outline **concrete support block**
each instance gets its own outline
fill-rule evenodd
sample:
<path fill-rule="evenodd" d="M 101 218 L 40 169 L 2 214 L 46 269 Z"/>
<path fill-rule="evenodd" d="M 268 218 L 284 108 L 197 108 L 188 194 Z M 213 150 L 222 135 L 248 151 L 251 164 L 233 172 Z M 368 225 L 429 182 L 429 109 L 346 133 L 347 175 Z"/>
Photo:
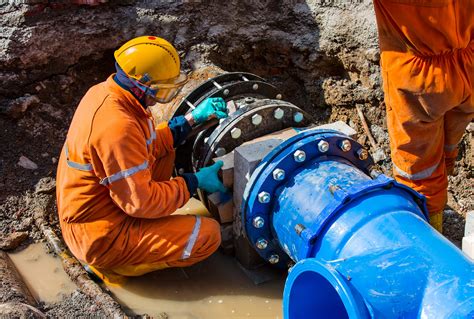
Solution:
<path fill-rule="evenodd" d="M 357 132 L 351 127 L 342 121 L 339 121 L 335 122 L 322 125 L 317 126 L 310 129 L 329 129 L 337 131 L 349 136 L 350 137 L 354 139 L 357 139 Z"/>
<path fill-rule="evenodd" d="M 231 152 L 224 155 L 213 159 L 214 163 L 220 160 L 224 162 L 224 164 L 221 169 L 223 185 L 229 189 L 233 189 L 234 177 L 234 151 Z"/>
<path fill-rule="evenodd" d="M 227 193 L 216 192 L 211 194 L 208 196 L 209 202 L 209 208 L 213 216 L 219 216 L 220 224 L 225 223 L 232 222 L 233 218 L 233 205 L 232 196 Z"/>
<path fill-rule="evenodd" d="M 462 249 L 464 253 L 472 259 L 474 260 L 474 211 L 469 211 L 466 215 L 466 220 L 464 236 L 462 240 Z"/>

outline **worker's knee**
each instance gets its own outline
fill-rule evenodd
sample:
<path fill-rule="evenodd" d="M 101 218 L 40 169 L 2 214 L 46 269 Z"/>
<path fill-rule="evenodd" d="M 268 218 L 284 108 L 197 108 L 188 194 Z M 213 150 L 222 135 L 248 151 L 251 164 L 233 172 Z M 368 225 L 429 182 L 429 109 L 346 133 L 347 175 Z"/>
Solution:
<path fill-rule="evenodd" d="M 216 251 L 219 246 L 221 242 L 221 238 L 220 225 L 216 220 L 209 218 L 202 218 L 202 223 L 200 233 L 200 241 L 202 246 L 207 253 L 209 255 Z"/>

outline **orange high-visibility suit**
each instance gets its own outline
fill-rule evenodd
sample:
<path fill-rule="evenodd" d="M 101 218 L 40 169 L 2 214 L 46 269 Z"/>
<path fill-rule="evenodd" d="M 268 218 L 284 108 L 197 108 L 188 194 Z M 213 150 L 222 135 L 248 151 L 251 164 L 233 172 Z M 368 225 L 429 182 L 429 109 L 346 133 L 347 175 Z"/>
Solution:
<path fill-rule="evenodd" d="M 79 260 L 102 269 L 110 269 L 125 275 L 138 275 L 164 267 L 187 266 L 204 259 L 216 250 L 220 243 L 220 231 L 218 223 L 213 219 L 196 216 L 168 216 L 189 201 L 190 194 L 183 178 L 179 177 L 170 180 L 175 158 L 172 134 L 166 122 L 155 129 L 151 117 L 129 91 L 122 88 L 110 77 L 107 81 L 92 87 L 83 98 L 74 115 L 59 162 L 57 177 L 57 201 L 61 227 L 64 239 L 72 252 Z"/>
<path fill-rule="evenodd" d="M 387 112 L 387 120 L 395 178 L 425 195 L 432 225 L 441 231 L 443 210 L 447 201 L 447 174 L 452 172 L 457 154 L 457 147 L 466 127 L 473 118 L 474 112 L 473 88 L 474 32 L 474 0 L 468 0 L 374 0 L 380 41 L 381 63 Z"/>

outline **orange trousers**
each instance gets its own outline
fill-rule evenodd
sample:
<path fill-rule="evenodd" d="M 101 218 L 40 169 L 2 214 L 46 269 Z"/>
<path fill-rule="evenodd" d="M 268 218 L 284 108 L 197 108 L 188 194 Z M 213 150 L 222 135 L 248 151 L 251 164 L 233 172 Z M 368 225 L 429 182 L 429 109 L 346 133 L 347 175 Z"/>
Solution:
<path fill-rule="evenodd" d="M 133 260 L 138 260 L 136 264 L 118 266 L 107 270 L 98 268 L 102 271 L 110 270 L 118 274 L 126 276 L 139 276 L 157 270 L 170 267 L 184 267 L 192 265 L 205 259 L 217 250 L 221 240 L 219 223 L 213 219 L 199 216 L 187 215 L 174 215 L 155 219 L 135 219 L 139 226 L 133 228 L 139 230 L 139 234 L 130 233 L 129 236 L 141 236 L 137 246 L 130 251 L 125 253 Z M 153 181 L 166 181 L 170 179 L 174 167 L 175 153 L 171 152 L 166 156 L 156 160 L 153 170 Z"/>
<path fill-rule="evenodd" d="M 466 127 L 473 118 L 474 114 L 473 86 L 474 34 L 474 1 L 424 0 L 374 0 L 379 34 L 381 54 L 381 64 L 387 113 L 387 122 L 390 139 L 394 175 L 397 181 L 409 186 L 426 196 L 431 223 L 437 230 L 442 231 L 442 213 L 447 201 L 448 173 L 452 172 L 458 152 L 457 145 L 462 137 Z"/>

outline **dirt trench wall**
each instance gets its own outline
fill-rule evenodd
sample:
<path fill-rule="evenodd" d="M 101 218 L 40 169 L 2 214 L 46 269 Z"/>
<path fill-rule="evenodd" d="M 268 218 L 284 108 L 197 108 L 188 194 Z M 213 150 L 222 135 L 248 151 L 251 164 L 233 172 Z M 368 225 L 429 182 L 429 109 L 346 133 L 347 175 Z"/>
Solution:
<path fill-rule="evenodd" d="M 97 60 L 111 61 L 110 55 L 113 49 L 132 37 L 145 34 L 153 34 L 165 37 L 178 47 L 188 68 L 197 68 L 203 64 L 216 64 L 227 70 L 244 70 L 267 76 L 290 78 L 295 87 L 304 86 L 309 99 L 303 102 L 317 104 L 344 105 L 356 102 L 380 101 L 377 43 L 375 19 L 371 1 L 291 1 L 258 0 L 232 1 L 116 1 L 93 7 L 88 6 L 56 5 L 52 2 L 29 0 L 31 4 L 0 6 L 0 15 L 2 22 L 0 42 L 0 96 L 4 99 L 18 98 L 26 93 L 35 94 L 42 89 L 38 83 L 55 75 L 64 74 L 79 64 Z"/>

